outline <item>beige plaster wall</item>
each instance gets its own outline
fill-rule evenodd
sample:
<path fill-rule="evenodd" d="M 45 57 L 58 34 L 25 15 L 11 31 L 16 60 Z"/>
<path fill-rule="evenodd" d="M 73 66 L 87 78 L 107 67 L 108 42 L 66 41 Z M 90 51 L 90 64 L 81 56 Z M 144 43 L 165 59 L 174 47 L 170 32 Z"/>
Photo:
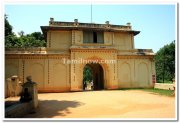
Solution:
<path fill-rule="evenodd" d="M 119 59 L 118 62 L 118 78 L 119 88 L 123 88 L 140 87 L 151 87 L 153 86 L 152 79 L 152 75 L 155 75 L 155 67 L 154 62 L 149 59 Z"/>
<path fill-rule="evenodd" d="M 72 33 L 72 44 L 83 44 L 83 31 L 75 30 L 73 30 Z"/>
<path fill-rule="evenodd" d="M 69 73 L 70 71 L 69 64 L 64 64 L 61 58 L 61 61 L 60 59 L 56 60 L 55 59 L 51 59 L 50 61 L 49 59 L 49 80 L 46 86 L 46 91 L 47 89 L 51 90 L 64 91 L 69 91 L 70 89 L 70 73 Z"/>
<path fill-rule="evenodd" d="M 18 75 L 16 76 L 20 77 L 20 81 L 25 82 L 26 82 L 26 77 L 30 75 L 32 76 L 32 80 L 37 83 L 38 91 L 41 92 L 61 92 L 70 90 L 70 80 L 69 73 L 70 71 L 69 66 L 71 65 L 67 65 L 63 64 L 62 59 L 23 59 L 25 60 L 19 59 L 20 60 L 7 59 L 6 62 L 5 72 L 6 76 L 14 75 Z M 23 71 L 23 66 L 24 66 L 24 70 Z M 16 68 L 15 66 L 14 63 L 15 65 L 16 63 Z M 18 71 L 22 70 L 21 72 Z M 17 62 L 13 62 L 14 61 L 15 61 Z M 23 64 L 24 61 L 24 65 Z M 22 64 L 19 64 L 20 63 Z"/>
<path fill-rule="evenodd" d="M 115 45 L 118 50 L 127 50 L 135 48 L 133 46 L 133 41 L 132 37 L 133 39 L 132 34 L 126 33 L 122 33 L 114 32 L 114 41 Z"/>
<path fill-rule="evenodd" d="M 70 31 L 51 31 L 49 32 L 48 33 L 47 39 L 48 43 L 47 42 L 48 46 L 49 47 L 53 49 L 64 50 L 69 50 L 69 49 L 72 44 L 72 32 Z"/>
<path fill-rule="evenodd" d="M 112 32 L 104 32 L 104 44 L 109 45 L 113 45 L 114 43 L 114 33 Z"/>
<path fill-rule="evenodd" d="M 15 60 L 17 59 L 13 60 L 5 60 L 5 79 L 9 78 L 10 77 L 15 75 L 19 75 L 19 60 Z"/>
<path fill-rule="evenodd" d="M 26 81 L 25 77 L 31 75 L 33 80 L 33 81 L 37 82 L 38 86 L 38 90 L 41 92 L 58 92 L 69 91 L 82 90 L 83 69 L 86 64 L 64 64 L 62 59 L 27 59 L 21 60 L 23 59 L 16 60 L 10 59 L 6 61 L 6 68 L 5 66 L 6 75 L 11 75 L 15 74 L 22 77 L 20 81 Z M 104 59 L 109 60 L 114 59 L 118 62 L 114 64 L 101 64 L 104 72 L 104 83 L 105 89 L 129 88 L 138 87 L 153 87 L 152 79 L 152 75 L 155 75 L 155 65 L 153 60 L 147 59 L 116 59 L 116 53 L 109 52 L 93 51 L 87 52 L 72 52 L 71 59 L 79 59 L 77 58 L 96 60 L 102 60 Z M 23 72 L 20 72 L 20 69 L 23 69 L 23 61 L 24 63 L 24 68 Z M 16 64 L 16 67 L 13 65 Z"/>
<path fill-rule="evenodd" d="M 43 89 L 45 85 L 44 86 L 45 78 L 45 74 L 44 76 L 45 72 L 45 65 L 44 60 L 40 59 L 26 59 L 24 65 L 24 82 L 26 82 L 26 77 L 30 75 L 31 77 L 32 75 L 32 80 L 37 83 L 37 86 L 39 90 Z"/>

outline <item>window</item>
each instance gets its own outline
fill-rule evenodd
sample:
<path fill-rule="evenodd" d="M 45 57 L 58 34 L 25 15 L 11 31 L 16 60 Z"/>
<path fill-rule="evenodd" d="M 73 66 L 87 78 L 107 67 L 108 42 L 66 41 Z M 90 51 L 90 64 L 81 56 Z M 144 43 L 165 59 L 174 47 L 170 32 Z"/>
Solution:
<path fill-rule="evenodd" d="M 93 43 L 97 43 L 97 33 L 95 32 L 93 32 Z"/>
<path fill-rule="evenodd" d="M 104 37 L 103 32 L 99 31 L 83 31 L 83 43 L 104 43 Z"/>

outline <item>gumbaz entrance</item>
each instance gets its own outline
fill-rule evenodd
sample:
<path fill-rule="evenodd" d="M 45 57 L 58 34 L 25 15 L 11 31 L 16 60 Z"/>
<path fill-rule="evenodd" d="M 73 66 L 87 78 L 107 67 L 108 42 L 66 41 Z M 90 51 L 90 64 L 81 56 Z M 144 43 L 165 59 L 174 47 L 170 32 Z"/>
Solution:
<path fill-rule="evenodd" d="M 97 64 L 90 63 L 92 64 L 86 64 L 83 71 L 83 90 L 100 90 L 104 89 L 104 73 L 103 69 L 101 65 L 96 63 Z"/>

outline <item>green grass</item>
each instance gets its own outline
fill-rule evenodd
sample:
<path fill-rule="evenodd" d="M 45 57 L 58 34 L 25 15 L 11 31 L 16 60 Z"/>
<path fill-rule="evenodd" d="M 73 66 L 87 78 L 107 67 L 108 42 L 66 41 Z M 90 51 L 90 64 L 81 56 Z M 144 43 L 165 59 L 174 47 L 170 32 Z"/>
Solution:
<path fill-rule="evenodd" d="M 123 91 L 128 90 L 140 90 L 153 93 L 153 94 L 157 94 L 167 96 L 174 96 L 173 93 L 174 95 L 174 91 L 172 90 L 165 90 L 161 89 L 147 88 L 123 88 L 118 90 L 125 90 Z"/>
<path fill-rule="evenodd" d="M 145 91 L 151 92 L 156 94 L 168 96 L 174 96 L 173 93 L 174 95 L 174 91 L 172 90 L 167 90 L 159 89 L 155 89 L 151 88 L 153 89 L 142 89 Z"/>

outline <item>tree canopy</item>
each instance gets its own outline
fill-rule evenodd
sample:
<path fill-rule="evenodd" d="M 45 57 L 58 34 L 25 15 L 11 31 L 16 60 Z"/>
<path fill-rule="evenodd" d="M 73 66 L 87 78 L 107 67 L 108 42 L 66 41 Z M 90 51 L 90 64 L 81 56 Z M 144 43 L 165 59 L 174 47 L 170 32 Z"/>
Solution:
<path fill-rule="evenodd" d="M 5 15 L 5 36 L 12 35 L 13 35 L 12 29 L 14 28 L 9 24 L 9 23 L 7 19 L 8 17 L 9 16 Z"/>
<path fill-rule="evenodd" d="M 91 82 L 89 81 L 93 80 L 93 73 L 91 72 L 93 72 L 91 68 L 90 67 L 86 65 L 84 68 L 83 75 L 83 82 Z"/>
<path fill-rule="evenodd" d="M 155 58 L 156 64 L 156 71 L 157 81 L 172 81 L 172 80 L 175 76 L 175 41 L 171 42 L 171 43 L 166 45 L 159 50 L 156 54 Z"/>
<path fill-rule="evenodd" d="M 8 20 L 8 18 L 6 14 L 5 16 L 5 47 L 7 48 L 11 48 L 26 47 L 44 47 L 46 46 L 46 42 L 45 42 L 43 34 L 40 32 L 34 32 L 30 34 L 27 34 L 25 35 L 24 31 L 22 31 L 18 32 L 19 36 L 19 37 L 14 34 L 12 30 L 13 30 L 13 28 L 10 24 Z"/>

